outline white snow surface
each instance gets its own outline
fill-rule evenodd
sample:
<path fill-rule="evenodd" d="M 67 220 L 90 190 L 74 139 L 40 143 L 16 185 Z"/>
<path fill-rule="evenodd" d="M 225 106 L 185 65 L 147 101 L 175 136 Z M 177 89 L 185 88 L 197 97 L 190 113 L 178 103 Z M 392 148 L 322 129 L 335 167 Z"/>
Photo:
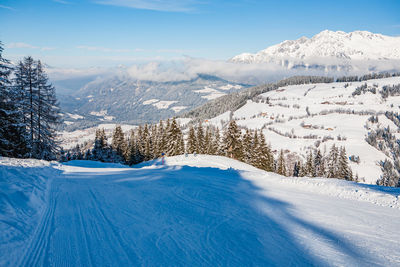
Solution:
<path fill-rule="evenodd" d="M 90 112 L 91 115 L 103 117 L 103 116 L 107 115 L 107 110 L 103 110 L 99 111 L 94 111 Z"/>
<path fill-rule="evenodd" d="M 170 108 L 172 109 L 172 110 L 177 113 L 183 110 L 188 108 L 188 106 L 174 106 Z"/>
<path fill-rule="evenodd" d="M 160 101 L 157 99 L 150 99 L 148 100 L 143 101 L 143 105 L 149 105 Z"/>
<path fill-rule="evenodd" d="M 158 109 L 167 109 L 173 104 L 179 102 L 177 101 L 172 101 L 162 100 L 160 101 L 151 105 L 155 106 Z"/>
<path fill-rule="evenodd" d="M 113 132 L 117 124 L 109 123 L 105 124 L 101 124 L 95 127 L 92 127 L 81 130 L 76 130 L 71 132 L 67 131 L 58 132 L 57 139 L 60 143 L 61 147 L 65 149 L 70 149 L 76 147 L 76 145 L 81 145 L 87 142 L 93 142 L 95 138 L 95 133 L 96 129 L 100 129 L 104 128 L 107 137 L 110 141 Z M 125 134 L 129 134 L 129 130 L 136 128 L 137 126 L 125 124 L 122 124 L 121 127 Z"/>
<path fill-rule="evenodd" d="M 73 161 L 62 164 L 30 160 L 20 160 L 0 158 L 0 266 L 135 266 L 139 265 L 152 266 L 250 266 L 400 266 L 400 233 L 397 228 L 400 217 L 399 197 L 400 189 L 360 184 L 332 179 L 308 178 L 289 178 L 262 171 L 244 163 L 223 157 L 200 155 L 189 155 L 166 158 L 163 166 L 161 160 L 146 162 L 131 168 L 121 165 L 87 161 Z"/>
<path fill-rule="evenodd" d="M 212 100 L 220 97 L 224 95 L 226 95 L 226 93 L 210 87 L 208 86 L 203 87 L 205 88 L 198 90 L 193 91 L 202 95 L 200 96 L 208 100 Z M 228 88 L 222 87 L 222 88 L 220 87 L 221 90 L 228 90 L 232 88 L 233 87 L 226 87 Z"/>
<path fill-rule="evenodd" d="M 78 120 L 79 119 L 83 119 L 84 117 L 78 114 L 65 113 L 67 114 L 67 115 L 73 119 Z"/>

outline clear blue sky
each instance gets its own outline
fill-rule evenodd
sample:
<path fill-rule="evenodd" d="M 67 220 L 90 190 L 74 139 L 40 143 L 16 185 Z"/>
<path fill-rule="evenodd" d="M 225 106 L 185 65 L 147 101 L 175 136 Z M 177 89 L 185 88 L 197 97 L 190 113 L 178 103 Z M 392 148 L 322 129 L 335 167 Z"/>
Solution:
<path fill-rule="evenodd" d="M 400 35 L 400 0 L 378 0 L 358 1 L 346 0 L 296 1 L 216 0 L 175 0 L 169 1 L 155 0 L 0 0 L 0 39 L 5 45 L 4 56 L 14 60 L 29 54 L 54 66 L 67 67 L 108 66 L 155 60 L 175 59 L 184 56 L 198 57 L 210 59 L 226 59 L 243 52 L 255 52 L 287 39 L 296 39 L 302 36 L 310 37 L 325 29 L 346 31 L 363 30 L 395 36 Z"/>

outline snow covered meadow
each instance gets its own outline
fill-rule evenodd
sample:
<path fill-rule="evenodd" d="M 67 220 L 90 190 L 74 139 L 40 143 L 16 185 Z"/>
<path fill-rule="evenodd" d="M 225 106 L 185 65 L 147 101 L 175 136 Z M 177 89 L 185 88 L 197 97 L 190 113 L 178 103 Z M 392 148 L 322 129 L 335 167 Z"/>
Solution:
<path fill-rule="evenodd" d="M 397 223 L 400 217 L 399 189 L 368 185 L 334 179 L 285 177 L 262 171 L 244 163 L 220 156 L 192 155 L 166 158 L 164 166 L 160 160 L 145 162 L 131 169 L 123 165 L 88 161 L 72 161 L 62 164 L 31 160 L 0 158 L 1 204 L 0 265 L 13 266 L 43 266 L 60 265 L 87 266 L 112 265 L 123 266 L 142 265 L 151 266 L 248 265 L 311 266 L 394 266 L 400 264 L 400 252 L 396 249 L 400 244 L 400 236 Z"/>
<path fill-rule="evenodd" d="M 385 112 L 397 112 L 400 106 L 400 96 L 391 96 L 384 98 L 379 94 L 384 86 L 391 86 L 400 84 L 400 76 L 359 82 L 342 82 L 285 86 L 278 89 L 260 95 L 254 100 L 248 100 L 244 106 L 233 112 L 227 112 L 208 120 L 203 124 L 209 124 L 222 128 L 231 118 L 236 119 L 239 126 L 251 129 L 261 129 L 272 149 L 278 151 L 282 149 L 288 153 L 294 153 L 304 160 L 308 150 L 318 148 L 327 154 L 330 148 L 334 144 L 345 147 L 348 156 L 353 155 L 360 158 L 360 163 L 349 162 L 354 174 L 358 174 L 362 182 L 374 184 L 382 173 L 379 162 L 389 158 L 385 153 L 372 146 L 365 140 L 371 130 L 390 127 L 390 133 L 398 136 L 398 126 L 385 116 Z M 356 89 L 366 85 L 366 91 L 355 94 Z M 372 122 L 368 120 L 372 116 L 378 116 L 378 122 Z"/>

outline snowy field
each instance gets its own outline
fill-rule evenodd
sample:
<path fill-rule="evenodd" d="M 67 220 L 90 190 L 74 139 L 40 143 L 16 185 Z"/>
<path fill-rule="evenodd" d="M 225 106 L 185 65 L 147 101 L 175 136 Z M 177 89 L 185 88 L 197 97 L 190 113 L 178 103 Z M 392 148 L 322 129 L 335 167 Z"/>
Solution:
<path fill-rule="evenodd" d="M 321 152 L 327 154 L 332 144 L 345 147 L 348 156 L 354 155 L 360 157 L 360 163 L 349 162 L 354 174 L 358 174 L 362 182 L 373 184 L 380 178 L 381 172 L 379 161 L 384 161 L 387 156 L 368 144 L 365 139 L 371 129 L 381 128 L 389 126 L 393 134 L 398 134 L 398 127 L 383 114 L 387 111 L 399 112 L 400 104 L 400 96 L 393 96 L 383 99 L 379 92 L 383 86 L 400 85 L 400 76 L 359 82 L 348 82 L 295 85 L 286 86 L 260 95 L 258 103 L 250 100 L 241 108 L 233 112 L 232 117 L 237 120 L 237 125 L 253 129 L 262 129 L 268 143 L 270 143 L 273 150 L 279 151 L 281 149 L 304 157 L 311 148 L 315 148 L 317 143 Z M 205 121 L 204 125 L 211 124 L 222 129 L 230 118 L 230 111 Z M 367 92 L 352 96 L 355 89 L 366 84 L 368 89 L 376 88 L 376 94 Z M 378 115 L 379 122 L 374 124 L 367 122 L 372 113 Z"/>
<path fill-rule="evenodd" d="M 132 169 L 122 165 L 85 161 L 74 161 L 62 164 L 30 160 L 19 160 L 0 158 L 0 266 L 219 266 L 223 265 L 238 266 L 312 266 L 400 266 L 400 235 L 398 224 L 400 218 L 399 189 L 360 184 L 333 179 L 289 178 L 262 171 L 241 162 L 217 156 L 190 155 L 167 158 L 165 166 L 159 161 L 146 162 Z"/>

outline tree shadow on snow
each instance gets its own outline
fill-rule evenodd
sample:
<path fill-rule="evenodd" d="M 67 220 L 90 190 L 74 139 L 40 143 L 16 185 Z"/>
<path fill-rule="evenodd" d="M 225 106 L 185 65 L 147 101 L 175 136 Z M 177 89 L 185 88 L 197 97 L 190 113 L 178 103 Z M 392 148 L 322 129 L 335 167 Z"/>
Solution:
<path fill-rule="evenodd" d="M 135 175 L 146 177 L 157 175 L 161 179 L 133 179 L 121 184 L 131 189 L 136 188 L 140 193 L 153 195 L 146 200 L 146 205 L 153 207 L 159 204 L 159 209 L 156 214 L 150 212 L 146 216 L 146 225 L 148 230 L 139 229 L 140 223 L 131 226 L 125 234 L 140 232 L 144 235 L 154 236 L 155 242 L 139 243 L 143 241 L 135 241 L 136 246 L 146 245 L 146 250 L 139 256 L 145 265 L 208 265 L 219 266 L 223 265 L 236 266 L 332 266 L 330 259 L 339 257 L 347 264 L 353 265 L 374 263 L 372 259 L 347 240 L 340 237 L 332 231 L 304 219 L 294 214 L 292 204 L 268 196 L 268 192 L 256 186 L 242 177 L 239 171 L 231 169 L 203 168 L 183 166 L 178 168 L 164 167 L 154 170 L 136 170 Z M 309 242 L 318 242 L 327 247 L 321 252 L 315 251 L 317 246 Z M 329 250 L 329 255 L 321 254 Z"/>

